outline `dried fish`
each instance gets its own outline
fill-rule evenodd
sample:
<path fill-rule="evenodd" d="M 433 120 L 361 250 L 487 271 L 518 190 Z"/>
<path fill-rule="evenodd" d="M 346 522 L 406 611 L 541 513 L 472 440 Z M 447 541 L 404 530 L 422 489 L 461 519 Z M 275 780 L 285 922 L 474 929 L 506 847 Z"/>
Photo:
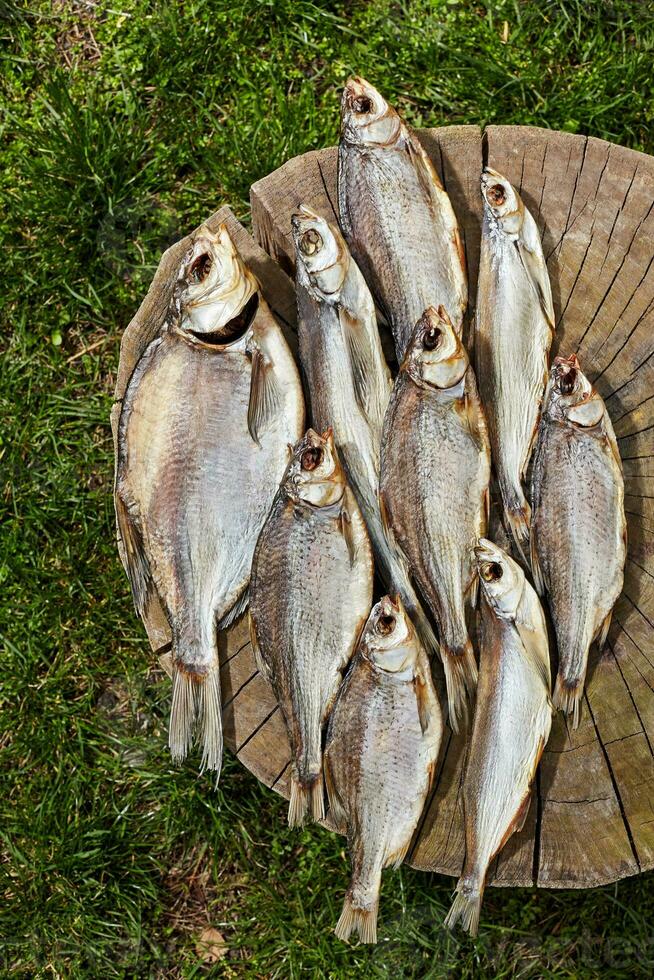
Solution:
<path fill-rule="evenodd" d="M 532 782 L 551 728 L 550 673 L 546 625 L 539 601 L 522 570 L 501 548 L 483 538 L 476 550 L 482 587 L 481 640 L 480 669 L 476 708 L 463 785 L 466 845 L 465 865 L 456 887 L 456 895 L 445 923 L 451 929 L 459 920 L 463 928 L 476 936 L 487 870 L 491 862 L 513 833 L 521 829 L 528 814 Z"/>
<path fill-rule="evenodd" d="M 353 873 L 335 935 L 346 941 L 355 929 L 364 942 L 375 942 L 382 869 L 402 864 L 421 814 L 430 788 L 442 738 L 443 722 L 426 655 L 399 598 L 385 597 L 374 607 L 366 625 L 355 659 L 338 696 L 329 725 L 325 755 L 325 772 L 331 814 L 347 831 Z"/>
<path fill-rule="evenodd" d="M 463 249 L 456 219 L 450 200 L 417 137 L 376 89 L 360 77 L 347 82 L 342 98 L 341 115 L 342 128 L 338 164 L 338 191 L 341 227 L 352 253 L 391 326 L 400 363 L 415 324 L 427 307 L 443 305 L 460 335 L 467 302 L 467 282 Z"/>
<path fill-rule="evenodd" d="M 353 654 L 372 599 L 373 566 L 370 546 L 363 518 L 340 465 L 331 429 L 322 436 L 310 429 L 296 447 L 257 544 L 252 568 L 250 615 L 252 641 L 259 669 L 272 685 L 286 722 L 292 753 L 289 825 L 301 825 L 310 814 L 315 821 L 324 817 L 322 762 L 322 729 L 341 682 L 342 672 Z"/>
<path fill-rule="evenodd" d="M 383 421 L 392 388 L 391 376 L 383 356 L 371 294 L 338 229 L 304 206 L 292 219 L 297 261 L 298 328 L 300 357 L 310 394 L 312 424 L 321 430 L 331 425 L 348 479 L 363 513 L 371 539 L 380 574 L 388 589 L 399 592 L 427 650 L 436 653 L 438 646 L 433 630 L 410 581 L 405 557 L 388 540 L 384 531 L 379 502 L 379 461 Z"/>
<path fill-rule="evenodd" d="M 490 451 L 486 425 L 473 371 L 466 352 L 443 307 L 427 309 L 418 322 L 398 376 L 386 417 L 382 441 L 380 493 L 387 526 L 409 561 L 410 570 L 439 624 L 441 652 L 447 682 L 450 722 L 456 731 L 466 704 L 466 693 L 474 690 L 478 672 L 466 622 L 466 604 L 475 605 L 478 579 L 473 550 L 478 538 L 486 534 L 490 469 Z"/>
<path fill-rule="evenodd" d="M 188 754 L 196 727 L 203 746 L 202 767 L 220 771 L 222 755 L 221 705 L 216 630 L 229 626 L 245 609 L 254 546 L 288 461 L 288 443 L 296 440 L 304 428 L 304 404 L 298 370 L 281 331 L 259 291 L 258 283 L 238 254 L 224 225 L 214 235 L 206 226 L 196 234 L 182 262 L 169 315 L 160 334 L 150 343 L 136 366 L 125 394 L 119 425 L 115 501 L 120 538 L 137 611 L 142 615 L 156 592 L 171 626 L 174 680 L 169 739 L 172 756 L 178 762 Z"/>
<path fill-rule="evenodd" d="M 532 568 L 539 593 L 547 595 L 558 646 L 559 664 L 554 693 L 554 705 L 573 715 L 573 728 L 577 728 L 590 646 L 596 638 L 601 650 L 608 633 L 613 607 L 621 591 L 626 553 L 626 529 L 622 467 L 614 431 L 604 402 L 582 372 L 575 354 L 568 358 L 556 357 L 550 376 L 532 469 Z"/>
<path fill-rule="evenodd" d="M 522 486 L 533 447 L 548 370 L 548 358 L 554 330 L 554 316 L 550 285 L 537 226 L 532 216 L 509 181 L 487 167 L 480 178 L 484 205 L 475 338 L 476 369 L 478 384 L 488 422 L 493 459 L 506 519 L 517 545 L 520 549 L 529 536 L 530 509 Z"/>

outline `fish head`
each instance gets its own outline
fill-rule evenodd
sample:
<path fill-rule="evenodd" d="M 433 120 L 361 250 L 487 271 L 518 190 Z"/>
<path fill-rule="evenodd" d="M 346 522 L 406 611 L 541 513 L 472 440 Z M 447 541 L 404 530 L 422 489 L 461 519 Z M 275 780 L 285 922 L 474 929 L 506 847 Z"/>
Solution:
<path fill-rule="evenodd" d="M 349 263 L 349 255 L 340 232 L 322 217 L 303 204 L 291 218 L 292 229 L 296 253 L 296 264 L 299 276 L 304 274 L 321 299 L 333 300 L 337 299 L 346 276 Z"/>
<path fill-rule="evenodd" d="M 360 77 L 350 78 L 344 88 L 341 103 L 341 136 L 345 142 L 362 146 L 390 146 L 397 142 L 403 129 L 403 124 L 397 112 L 370 83 Z"/>
<path fill-rule="evenodd" d="M 233 242 L 226 227 L 223 223 L 214 234 L 205 224 L 196 234 L 182 261 L 173 295 L 177 310 L 176 329 L 191 340 L 208 345 L 228 345 L 243 336 L 255 315 L 259 299 L 259 286 L 255 277 L 244 263 Z"/>
<path fill-rule="evenodd" d="M 561 422 L 567 422 L 582 428 L 589 428 L 598 424 L 602 419 L 605 411 L 603 401 L 581 369 L 576 355 L 572 354 L 569 358 L 556 357 L 551 369 L 545 399 L 545 411 L 548 417 Z"/>
<path fill-rule="evenodd" d="M 525 210 L 522 200 L 508 180 L 497 172 L 489 168 L 484 168 L 481 177 L 481 189 L 486 214 L 508 237 L 517 237 L 523 224 Z"/>
<path fill-rule="evenodd" d="M 524 573 L 517 563 L 499 546 L 487 539 L 481 538 L 474 550 L 482 589 L 487 600 L 497 614 L 503 618 L 513 618 L 516 614 L 524 589 L 525 581 Z"/>
<path fill-rule="evenodd" d="M 293 501 L 305 503 L 315 507 L 326 507 L 337 503 L 342 499 L 346 484 L 345 476 L 335 446 L 332 428 L 321 435 L 312 429 L 308 430 L 303 438 L 295 445 L 284 482 L 286 493 Z"/>
<path fill-rule="evenodd" d="M 441 389 L 448 389 L 459 383 L 465 374 L 469 364 L 468 355 L 444 307 L 439 305 L 438 309 L 429 306 L 417 322 L 402 365 L 402 370 L 406 370 L 415 382 L 421 385 Z"/>
<path fill-rule="evenodd" d="M 361 640 L 361 646 L 367 658 L 379 668 L 389 673 L 399 673 L 411 668 L 415 662 L 419 648 L 414 628 L 406 612 L 400 596 L 393 597 L 386 595 L 372 609 L 364 629 Z"/>

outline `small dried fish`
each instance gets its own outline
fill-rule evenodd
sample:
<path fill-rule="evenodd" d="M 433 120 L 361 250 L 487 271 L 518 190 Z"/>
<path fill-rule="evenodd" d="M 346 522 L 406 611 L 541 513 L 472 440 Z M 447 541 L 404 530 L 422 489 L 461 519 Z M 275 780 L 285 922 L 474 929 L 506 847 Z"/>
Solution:
<path fill-rule="evenodd" d="M 473 691 L 477 680 L 477 667 L 466 624 L 465 606 L 476 602 L 478 579 L 473 550 L 478 538 L 486 534 L 490 469 L 490 452 L 486 425 L 473 371 L 466 352 L 443 307 L 427 309 L 417 324 L 398 377 L 386 416 L 382 440 L 380 493 L 387 527 L 408 559 L 411 572 L 439 624 L 441 652 L 446 678 L 451 726 L 457 731 L 466 701 L 466 693 Z"/>
<path fill-rule="evenodd" d="M 371 294 L 338 229 L 306 207 L 302 207 L 292 220 L 296 252 L 296 283 L 298 302 L 298 329 L 300 356 L 310 395 L 312 424 L 321 430 L 331 425 L 348 480 L 363 513 L 371 539 L 380 574 L 388 589 L 399 592 L 428 652 L 436 653 L 438 646 L 433 630 L 410 581 L 405 557 L 388 540 L 383 527 L 379 498 L 379 461 L 383 421 L 392 388 L 391 376 L 383 356 Z"/>
<path fill-rule="evenodd" d="M 196 726 L 203 746 L 202 767 L 220 771 L 222 755 L 221 703 L 216 628 L 225 628 L 244 611 L 254 545 L 288 461 L 288 442 L 297 440 L 304 427 L 304 404 L 298 370 L 281 331 L 260 293 L 257 281 L 239 256 L 224 225 L 214 235 L 206 226 L 197 233 L 180 266 L 171 309 L 161 333 L 149 345 L 136 366 L 125 393 L 119 424 L 115 503 L 120 537 L 137 612 L 143 616 L 155 591 L 163 606 L 172 630 L 173 688 L 169 741 L 173 758 L 179 762 L 188 754 Z"/>
<path fill-rule="evenodd" d="M 370 546 L 362 515 L 347 484 L 334 445 L 331 429 L 322 436 L 310 429 L 296 447 L 257 544 L 253 563 L 250 593 L 250 617 L 252 641 L 258 667 L 271 684 L 285 718 L 291 746 L 291 793 L 288 818 L 290 827 L 302 824 L 310 813 L 314 821 L 324 817 L 322 762 L 322 729 L 341 682 L 342 674 L 354 651 L 372 599 L 373 568 Z"/>
<path fill-rule="evenodd" d="M 520 550 L 529 535 L 530 509 L 522 487 L 535 438 L 548 369 L 548 358 L 554 330 L 554 316 L 549 279 L 536 223 L 512 185 L 495 171 L 486 168 L 480 178 L 484 205 L 475 338 L 476 370 L 478 383 L 488 422 L 493 461 L 508 525 Z"/>
<path fill-rule="evenodd" d="M 341 116 L 342 128 L 338 162 L 338 191 L 341 227 L 352 253 L 391 326 L 400 363 L 415 324 L 427 306 L 443 304 L 459 335 L 467 302 L 467 282 L 463 249 L 456 219 L 450 200 L 417 137 L 375 88 L 361 78 L 353 78 L 347 84 L 342 97 Z"/>
<path fill-rule="evenodd" d="M 532 782 L 551 728 L 550 673 L 546 625 L 539 601 L 520 567 L 500 547 L 483 538 L 476 549 L 482 588 L 481 641 L 480 671 L 475 714 L 463 785 L 466 844 L 465 863 L 445 925 L 451 928 L 459 921 L 464 929 L 476 936 L 487 870 L 491 862 L 513 833 L 521 829 L 528 813 Z"/>
<path fill-rule="evenodd" d="M 559 664 L 553 699 L 555 706 L 573 715 L 573 727 L 577 728 L 590 646 L 596 638 L 601 650 L 608 633 L 613 607 L 621 591 L 626 553 L 626 529 L 622 467 L 613 427 L 603 401 L 582 372 L 575 354 L 568 358 L 556 357 L 550 376 L 532 469 L 532 526 L 531 549 L 533 574 L 539 592 L 547 595 L 557 639 Z"/>
<path fill-rule="evenodd" d="M 442 738 L 443 725 L 440 707 L 432 682 L 428 660 L 399 598 L 385 597 L 372 609 L 354 660 L 341 689 L 329 723 L 325 756 L 325 774 L 332 816 L 347 829 L 352 875 L 335 935 L 346 941 L 355 929 L 363 942 L 375 942 L 382 869 L 399 866 L 405 857 L 429 792 Z"/>

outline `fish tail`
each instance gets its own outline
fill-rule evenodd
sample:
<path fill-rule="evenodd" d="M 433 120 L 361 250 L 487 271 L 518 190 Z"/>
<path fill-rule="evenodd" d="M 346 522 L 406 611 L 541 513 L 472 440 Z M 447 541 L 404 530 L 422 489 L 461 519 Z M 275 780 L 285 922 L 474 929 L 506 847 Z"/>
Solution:
<path fill-rule="evenodd" d="M 178 763 L 183 761 L 191 750 L 195 735 L 202 743 L 203 751 L 200 771 L 210 770 L 215 771 L 217 781 L 220 774 L 223 750 L 222 720 L 219 667 L 216 661 L 205 674 L 181 669 L 176 662 L 173 667 L 173 691 L 169 730 L 169 744 L 173 760 Z"/>
<path fill-rule="evenodd" d="M 452 929 L 458 924 L 473 937 L 477 936 L 478 930 L 483 889 L 476 885 L 472 885 L 462 878 L 457 885 L 456 893 L 453 902 L 444 922 L 445 928 Z"/>
<path fill-rule="evenodd" d="M 468 714 L 468 695 L 472 695 L 476 689 L 478 677 L 478 670 L 471 641 L 469 637 L 461 647 L 447 647 L 442 643 L 442 660 L 444 669 L 448 699 L 449 721 L 452 730 L 457 734 L 461 722 L 466 723 Z"/>
<path fill-rule="evenodd" d="M 559 673 L 557 676 L 552 700 L 554 707 L 561 710 L 567 715 L 572 715 L 572 723 L 573 729 L 577 729 L 579 724 L 580 717 L 581 699 L 583 694 L 584 682 L 583 677 L 571 682 L 567 680 Z"/>
<path fill-rule="evenodd" d="M 342 911 L 334 931 L 336 936 L 343 941 L 347 942 L 351 934 L 356 931 L 362 943 L 377 943 L 378 896 L 369 908 L 358 908 L 353 905 L 353 897 L 348 893 L 345 898 Z"/>
<path fill-rule="evenodd" d="M 313 821 L 317 822 L 325 818 L 324 799 L 323 776 L 319 774 L 310 781 L 301 780 L 295 775 L 291 775 L 291 790 L 288 813 L 288 821 L 289 827 L 298 827 L 306 824 L 309 814 Z"/>

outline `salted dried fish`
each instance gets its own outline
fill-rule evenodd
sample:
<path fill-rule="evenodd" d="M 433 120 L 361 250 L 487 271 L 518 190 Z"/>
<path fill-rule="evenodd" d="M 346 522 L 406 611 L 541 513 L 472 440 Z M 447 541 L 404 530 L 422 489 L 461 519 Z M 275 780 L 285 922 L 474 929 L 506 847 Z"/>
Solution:
<path fill-rule="evenodd" d="M 569 358 L 556 357 L 550 375 L 532 468 L 532 510 L 531 547 L 533 575 L 540 594 L 546 593 L 557 638 L 559 664 L 554 693 L 554 705 L 573 716 L 573 727 L 577 728 L 590 646 L 596 638 L 601 650 L 608 633 L 613 607 L 621 591 L 626 553 L 626 529 L 622 467 L 614 431 L 604 402 L 583 373 L 574 354 Z"/>
<path fill-rule="evenodd" d="M 299 351 L 310 397 L 312 424 L 321 430 L 330 425 L 349 481 L 365 518 L 381 577 L 389 590 L 399 592 L 419 632 L 421 640 L 431 654 L 439 649 L 433 630 L 411 583 L 405 558 L 389 541 L 383 527 L 379 498 L 379 462 L 383 421 L 392 388 L 391 377 L 382 352 L 373 300 L 369 290 L 338 229 L 305 206 L 292 219 L 296 253 Z"/>
<path fill-rule="evenodd" d="M 392 329 L 398 358 L 401 363 L 415 323 L 427 307 L 443 305 L 460 335 L 467 302 L 467 282 L 463 249 L 456 219 L 450 200 L 417 137 L 376 89 L 360 77 L 349 80 L 342 96 L 341 115 L 342 127 L 338 163 L 338 192 L 341 227 L 354 257 Z"/>
<path fill-rule="evenodd" d="M 551 728 L 550 673 L 546 625 L 538 598 L 521 569 L 501 548 L 482 538 L 476 551 L 482 588 L 480 672 L 474 721 L 468 752 L 463 788 L 466 846 L 465 864 L 456 888 L 456 895 L 445 922 L 450 928 L 460 921 L 463 928 L 476 936 L 487 870 L 491 862 L 513 833 L 521 829 L 528 813 L 533 779 Z"/>
<path fill-rule="evenodd" d="M 202 767 L 219 771 L 222 757 L 221 705 L 216 630 L 227 626 L 244 611 L 254 546 L 288 461 L 288 444 L 300 436 L 304 426 L 304 404 L 298 370 L 281 331 L 259 291 L 258 282 L 239 256 L 224 225 L 214 235 L 206 226 L 197 233 L 180 266 L 171 309 L 163 329 L 142 354 L 126 390 L 119 425 L 115 501 L 120 538 L 137 611 L 143 615 L 154 592 L 160 598 L 172 631 L 173 689 L 169 741 L 172 757 L 179 762 L 188 754 L 196 727 L 203 747 Z"/>
<path fill-rule="evenodd" d="M 522 487 L 535 438 L 548 369 L 548 358 L 554 330 L 554 316 L 550 285 L 537 226 L 532 216 L 509 181 L 487 167 L 482 174 L 481 185 L 484 207 L 475 335 L 476 373 L 488 423 L 494 465 L 507 523 L 520 549 L 529 536 L 530 509 Z"/>
<path fill-rule="evenodd" d="M 316 821 L 324 816 L 322 761 L 322 729 L 342 680 L 342 673 L 353 654 L 372 599 L 373 570 L 371 550 L 363 518 L 340 465 L 331 429 L 322 436 L 310 429 L 296 447 L 257 544 L 253 563 L 250 596 L 250 616 L 252 640 L 258 667 L 272 685 L 286 722 L 291 748 L 291 793 L 288 818 L 291 826 L 301 825 L 309 815 Z"/>
<path fill-rule="evenodd" d="M 473 550 L 478 538 L 486 534 L 490 469 L 490 451 L 486 425 L 473 371 L 466 352 L 443 307 L 427 309 L 417 324 L 397 379 L 386 416 L 382 440 L 380 493 L 387 527 L 408 559 L 411 572 L 439 624 L 441 653 L 446 678 L 451 726 L 456 730 L 466 705 L 466 694 L 474 690 L 478 672 L 466 622 L 466 606 L 475 604 L 478 580 Z"/>
<path fill-rule="evenodd" d="M 329 724 L 325 756 L 325 773 L 332 817 L 347 830 L 352 876 L 336 931 L 337 936 L 346 941 L 355 929 L 363 942 L 375 942 L 382 869 L 399 866 L 405 857 L 429 792 L 444 730 L 440 708 L 433 686 L 427 657 L 399 598 L 385 597 L 374 607 L 366 625 L 355 659 L 338 696 Z"/>

